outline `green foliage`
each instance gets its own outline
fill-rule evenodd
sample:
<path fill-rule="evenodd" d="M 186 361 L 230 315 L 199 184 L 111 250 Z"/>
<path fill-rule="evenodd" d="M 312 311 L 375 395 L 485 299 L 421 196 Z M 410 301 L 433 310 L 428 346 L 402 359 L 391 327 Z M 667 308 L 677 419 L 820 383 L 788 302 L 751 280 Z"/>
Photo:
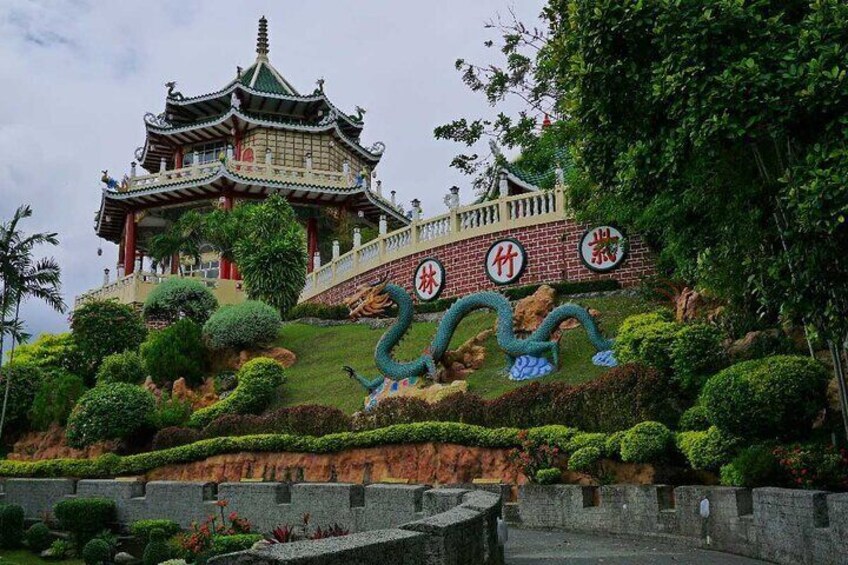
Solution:
<path fill-rule="evenodd" d="M 568 469 L 572 471 L 581 472 L 593 473 L 598 463 L 603 456 L 603 452 L 595 446 L 587 446 L 579 449 L 572 453 L 568 460 Z"/>
<path fill-rule="evenodd" d="M 660 461 L 666 456 L 673 441 L 673 434 L 666 426 L 658 422 L 647 421 L 636 425 L 625 432 L 621 439 L 620 446 L 621 459 L 626 462 L 649 463 Z"/>
<path fill-rule="evenodd" d="M 566 452 L 573 453 L 584 448 L 589 447 L 596 448 L 601 454 L 605 451 L 606 442 L 609 436 L 603 433 L 595 433 L 579 432 L 574 434 L 568 442 L 566 448 Z"/>
<path fill-rule="evenodd" d="M 87 542 L 82 549 L 82 557 L 86 565 L 98 565 L 111 561 L 111 547 L 106 541 L 95 538 Z"/>
<path fill-rule="evenodd" d="M 634 315 L 625 319 L 619 327 L 614 346 L 616 358 L 621 364 L 632 363 L 639 363 L 655 367 L 662 370 L 668 370 L 672 364 L 670 353 L 670 346 L 681 326 L 671 321 L 671 314 L 666 309 L 654 312 Z"/>
<path fill-rule="evenodd" d="M 28 412 L 45 378 L 44 372 L 36 367 L 16 363 L 4 366 L 0 375 L 0 391 L 5 391 L 7 379 L 9 383 L 9 390 L 5 421 L 5 428 L 17 433 L 26 430 L 28 423 Z"/>
<path fill-rule="evenodd" d="M 43 333 L 33 342 L 18 345 L 15 352 L 15 363 L 37 367 L 48 372 L 53 370 L 62 369 L 73 374 L 86 375 L 86 367 L 72 335 L 68 333 L 52 334 Z"/>
<path fill-rule="evenodd" d="M 90 374 L 95 374 L 104 358 L 114 353 L 137 349 L 145 338 L 147 331 L 141 318 L 131 306 L 107 300 L 88 300 L 75 310 L 71 319 L 71 327 L 73 338 Z"/>
<path fill-rule="evenodd" d="M 61 560 L 66 558 L 73 550 L 73 546 L 71 542 L 63 539 L 55 539 L 51 544 L 50 549 L 50 557 L 52 558 Z"/>
<path fill-rule="evenodd" d="M 253 533 L 239 533 L 241 534 L 217 535 L 212 539 L 212 545 L 210 549 L 203 554 L 203 559 L 207 560 L 215 556 L 241 551 L 248 550 L 257 542 L 264 539 L 263 534 Z"/>
<path fill-rule="evenodd" d="M 279 312 L 270 306 L 262 302 L 250 300 L 240 304 L 223 307 L 213 314 L 203 327 L 203 334 L 211 348 L 216 350 L 229 348 L 238 349 L 252 348 L 262 346 L 272 342 L 277 337 L 282 321 Z"/>
<path fill-rule="evenodd" d="M 622 287 L 617 280 L 611 279 L 605 279 L 603 280 L 579 281 L 575 282 L 565 281 L 553 283 L 544 283 L 548 286 L 551 286 L 559 296 L 591 292 L 613 291 Z M 542 284 L 535 284 L 503 289 L 502 293 L 511 300 L 518 300 L 534 294 Z"/>
<path fill-rule="evenodd" d="M 315 318 L 327 320 L 346 320 L 349 316 L 349 309 L 344 305 L 330 305 L 319 303 L 304 302 L 296 305 L 289 310 L 286 315 L 286 320 L 295 320 L 303 318 Z"/>
<path fill-rule="evenodd" d="M 81 547 L 103 530 L 108 528 L 117 518 L 115 501 L 105 498 L 70 498 L 59 501 L 54 508 L 54 514 L 61 528 L 73 534 L 78 547 Z"/>
<path fill-rule="evenodd" d="M 154 382 L 160 386 L 183 377 L 191 387 L 201 383 L 208 360 L 205 346 L 203 342 L 201 327 L 190 319 L 182 319 L 162 330 L 155 332 L 151 332 L 147 339 L 141 346 L 141 355 L 144 365 Z"/>
<path fill-rule="evenodd" d="M 288 312 L 297 302 L 305 280 L 307 260 L 304 232 L 288 202 L 275 193 L 260 204 L 252 206 L 243 226 L 244 234 L 234 245 L 233 254 L 243 278 L 246 293 L 252 300 L 260 300 L 271 305 L 281 314 Z"/>
<path fill-rule="evenodd" d="M 49 548 L 53 542 L 53 537 L 48 526 L 42 522 L 37 522 L 31 526 L 24 535 L 24 539 L 28 548 L 34 553 L 39 554 Z"/>
<path fill-rule="evenodd" d="M 144 565 L 157 565 L 171 558 L 172 554 L 171 549 L 166 541 L 165 533 L 162 529 L 154 528 L 149 535 L 149 540 L 145 547 L 142 560 Z"/>
<path fill-rule="evenodd" d="M 562 473 L 559 468 L 545 468 L 537 471 L 535 475 L 534 479 L 537 484 L 544 485 L 556 484 L 560 482 Z"/>
<path fill-rule="evenodd" d="M 181 278 L 173 277 L 167 279 L 156 286 L 150 293 L 144 303 L 143 312 L 145 319 L 151 320 L 161 320 L 173 323 L 186 317 L 198 324 L 203 325 L 218 305 L 215 295 L 200 280 L 189 278 Z"/>
<path fill-rule="evenodd" d="M 269 405 L 278 388 L 285 380 L 283 368 L 279 363 L 271 359 L 259 357 L 248 362 L 238 371 L 238 386 L 233 392 L 219 402 L 195 412 L 188 423 L 194 427 L 202 427 L 223 414 L 238 414 L 259 413 Z"/>
<path fill-rule="evenodd" d="M 689 431 L 677 433 L 676 440 L 678 449 L 686 458 L 692 468 L 716 471 L 723 465 L 731 460 L 740 443 L 739 439 L 730 435 L 713 426 L 704 431 Z"/>
<path fill-rule="evenodd" d="M 152 394 L 139 386 L 123 383 L 99 385 L 83 394 L 69 417 L 66 432 L 68 444 L 75 447 L 83 447 L 100 440 L 117 439 L 125 439 L 135 432 L 148 426 L 155 407 L 155 400 Z"/>
<path fill-rule="evenodd" d="M 73 408 L 86 390 L 83 380 L 78 376 L 58 370 L 48 374 L 43 380 L 34 397 L 29 414 L 30 421 L 35 429 L 44 430 L 54 423 L 64 426 Z"/>
<path fill-rule="evenodd" d="M 120 353 L 116 353 L 106 356 L 102 361 L 96 377 L 98 384 L 111 383 L 118 383 L 140 384 L 145 380 L 146 374 L 142 359 L 136 351 L 125 351 Z"/>
<path fill-rule="evenodd" d="M 0 548 L 5 549 L 14 549 L 20 546 L 24 533 L 24 512 L 22 506 L 11 504 L 0 504 Z"/>
<path fill-rule="evenodd" d="M 695 405 L 686 410 L 681 416 L 678 425 L 679 431 L 705 431 L 711 426 L 707 409 L 701 405 Z"/>
<path fill-rule="evenodd" d="M 161 429 L 170 427 L 181 426 L 187 423 L 192 413 L 192 406 L 190 401 L 171 397 L 164 392 L 162 396 L 159 400 L 155 411 L 152 417 L 152 423 L 156 429 Z"/>
<path fill-rule="evenodd" d="M 776 448 L 774 454 L 780 466 L 787 477 L 791 486 L 799 488 L 833 490 L 845 490 L 848 485 L 848 452 L 844 449 L 839 449 L 832 445 L 818 442 L 804 444 L 794 444 Z"/>
<path fill-rule="evenodd" d="M 609 434 L 605 443 L 605 456 L 611 458 L 620 458 L 621 454 L 621 440 L 626 432 L 625 430 L 621 430 Z"/>
<path fill-rule="evenodd" d="M 721 467 L 720 472 L 721 485 L 754 488 L 768 486 L 781 486 L 786 483 L 785 474 L 782 470 L 774 453 L 774 446 L 766 444 L 758 444 L 744 448 L 735 456 L 731 462 Z"/>
<path fill-rule="evenodd" d="M 696 397 L 707 378 L 718 370 L 724 365 L 726 357 L 722 342 L 722 334 L 714 327 L 706 324 L 695 323 L 684 326 L 679 332 L 671 345 L 670 354 L 674 377 L 681 388 Z"/>
<path fill-rule="evenodd" d="M 735 364 L 710 378 L 703 389 L 701 402 L 707 409 L 710 421 L 716 426 L 729 434 L 745 438 L 770 438 L 798 436 L 810 430 L 812 423 L 826 404 L 827 373 L 819 362 L 806 357 L 784 356 L 775 356 L 767 358 Z"/>
<path fill-rule="evenodd" d="M 151 534 L 154 529 L 158 529 L 162 531 L 165 537 L 169 538 L 181 531 L 180 525 L 174 521 L 169 519 L 146 519 L 133 522 L 130 528 L 130 532 L 141 540 L 146 545 L 150 538 Z"/>

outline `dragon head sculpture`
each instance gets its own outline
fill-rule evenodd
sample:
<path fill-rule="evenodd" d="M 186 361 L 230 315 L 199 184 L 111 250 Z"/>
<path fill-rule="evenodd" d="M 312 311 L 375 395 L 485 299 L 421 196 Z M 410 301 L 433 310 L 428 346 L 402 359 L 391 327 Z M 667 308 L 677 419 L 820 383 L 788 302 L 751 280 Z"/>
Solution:
<path fill-rule="evenodd" d="M 371 283 L 361 286 L 355 293 L 344 301 L 345 305 L 350 309 L 349 317 L 354 320 L 363 317 L 371 317 L 381 315 L 392 303 L 391 298 L 384 292 L 388 281 L 385 276 Z"/>

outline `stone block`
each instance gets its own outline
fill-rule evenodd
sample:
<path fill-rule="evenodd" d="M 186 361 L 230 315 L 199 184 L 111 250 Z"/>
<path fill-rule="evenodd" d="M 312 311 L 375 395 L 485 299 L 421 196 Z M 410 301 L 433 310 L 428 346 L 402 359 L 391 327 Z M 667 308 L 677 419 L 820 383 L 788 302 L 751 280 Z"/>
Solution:
<path fill-rule="evenodd" d="M 167 517 L 177 522 L 183 527 L 189 527 L 192 522 L 201 522 L 213 515 L 218 515 L 219 511 L 215 504 L 216 500 L 216 483 L 206 482 L 153 481 L 146 483 L 143 496 L 127 500 L 127 512 L 130 523 L 142 519 L 151 519 Z"/>
<path fill-rule="evenodd" d="M 782 563 L 797 563 L 801 564 L 814 563 L 813 550 L 816 528 L 828 528 L 827 493 L 822 491 L 808 491 L 767 487 L 753 490 L 753 529 L 759 557 L 765 559 Z"/>
<path fill-rule="evenodd" d="M 113 499 L 116 504 L 118 523 L 129 524 L 131 520 L 131 499 L 138 498 L 144 495 L 145 488 L 144 483 L 136 481 L 118 481 L 110 479 L 84 479 L 77 483 L 76 496 L 83 498 L 92 497 L 99 497 Z"/>
<path fill-rule="evenodd" d="M 460 505 L 464 494 L 469 491 L 465 489 L 455 488 L 439 488 L 430 490 L 423 492 L 423 509 L 424 515 L 429 516 L 443 512 Z"/>
<path fill-rule="evenodd" d="M 427 534 L 427 540 L 425 552 L 426 563 L 449 565 L 463 565 L 471 563 L 486 563 L 487 549 L 484 515 L 477 511 L 463 507 L 456 507 L 436 515 L 402 525 L 401 529 L 419 532 Z"/>
<path fill-rule="evenodd" d="M 242 517 L 248 519 L 256 531 L 267 532 L 282 524 L 297 524 L 302 520 L 301 516 L 296 516 L 292 508 L 290 487 L 287 483 L 272 482 L 262 483 L 223 483 L 218 486 L 218 500 L 227 500 L 227 512 L 236 512 Z"/>
<path fill-rule="evenodd" d="M 323 527 L 334 524 L 338 524 L 353 531 L 363 531 L 360 508 L 362 497 L 362 486 L 344 483 L 296 483 L 291 485 L 291 506 L 290 510 L 293 523 L 299 523 L 305 513 L 310 515 L 310 524 Z"/>
<path fill-rule="evenodd" d="M 55 505 L 69 495 L 76 494 L 76 481 L 72 479 L 45 479 L 9 478 L 4 481 L 4 503 L 20 505 L 24 510 L 25 518 L 29 520 L 42 520 L 46 513 L 52 515 Z"/>
<path fill-rule="evenodd" d="M 423 493 L 429 489 L 425 486 L 376 484 L 365 487 L 365 529 L 370 530 L 395 527 L 401 524 L 423 518 Z"/>

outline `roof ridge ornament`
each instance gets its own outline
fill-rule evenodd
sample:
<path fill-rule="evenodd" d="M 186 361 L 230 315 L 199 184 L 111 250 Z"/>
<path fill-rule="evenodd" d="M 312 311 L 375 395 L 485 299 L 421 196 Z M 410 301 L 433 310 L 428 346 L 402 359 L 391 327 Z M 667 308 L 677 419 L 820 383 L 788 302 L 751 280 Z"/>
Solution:
<path fill-rule="evenodd" d="M 269 46 L 268 35 L 267 20 L 264 14 L 259 20 L 258 26 L 257 45 L 256 49 L 257 57 L 257 61 L 268 61 Z"/>

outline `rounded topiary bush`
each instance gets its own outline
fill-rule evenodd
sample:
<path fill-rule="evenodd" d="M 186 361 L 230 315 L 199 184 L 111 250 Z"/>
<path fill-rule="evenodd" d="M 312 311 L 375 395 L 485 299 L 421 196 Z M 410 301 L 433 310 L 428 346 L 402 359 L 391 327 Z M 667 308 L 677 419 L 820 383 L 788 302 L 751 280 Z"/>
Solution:
<path fill-rule="evenodd" d="M 684 455 L 692 468 L 700 470 L 706 470 L 717 471 L 723 465 L 731 460 L 740 442 L 739 438 L 730 435 L 714 426 L 704 431 L 691 431 L 679 433 L 677 437 L 677 447 Z"/>
<path fill-rule="evenodd" d="M 139 540 L 145 544 L 150 540 L 151 534 L 154 530 L 158 529 L 162 531 L 165 537 L 169 538 L 175 535 L 181 531 L 180 525 L 175 521 L 168 519 L 144 519 L 135 522 L 131 525 L 130 530 L 133 535 L 139 538 Z"/>
<path fill-rule="evenodd" d="M 157 450 L 168 449 L 193 443 L 202 439 L 204 439 L 204 435 L 197 429 L 177 426 L 171 426 L 159 430 L 154 437 L 152 443 L 152 450 Z"/>
<path fill-rule="evenodd" d="M 27 546 L 32 552 L 39 554 L 47 549 L 51 546 L 53 539 L 51 532 L 48 526 L 42 522 L 38 522 L 34 524 L 27 530 L 24 538 Z"/>
<path fill-rule="evenodd" d="M 245 414 L 260 413 L 269 405 L 275 394 L 277 389 L 285 380 L 284 371 L 282 365 L 273 359 L 259 357 L 248 362 L 238 371 L 238 384 L 235 390 L 223 399 L 212 405 L 194 412 L 189 422 L 191 427 L 203 427 L 219 416 L 226 414 Z"/>
<path fill-rule="evenodd" d="M 149 540 L 143 552 L 143 565 L 157 565 L 171 558 L 172 553 L 166 541 L 165 533 L 162 529 L 156 528 L 149 533 Z"/>
<path fill-rule="evenodd" d="M 223 307 L 213 314 L 203 326 L 203 334 L 209 346 L 217 350 L 230 348 L 235 349 L 242 349 L 266 345 L 274 341 L 278 334 L 282 321 L 280 314 L 276 309 L 262 302 L 249 300 L 240 304 Z"/>
<path fill-rule="evenodd" d="M 100 565 L 100 564 L 111 561 L 111 546 L 104 540 L 95 538 L 87 542 L 84 546 L 82 552 L 82 557 L 86 565 Z"/>
<path fill-rule="evenodd" d="M 108 355 L 138 348 L 147 334 L 147 330 L 140 315 L 135 312 L 132 307 L 112 300 L 90 300 L 74 310 L 70 323 L 73 339 L 90 375 L 94 375 L 102 360 Z"/>
<path fill-rule="evenodd" d="M 78 547 L 82 546 L 116 521 L 117 515 L 116 505 L 113 500 L 100 497 L 93 497 L 89 498 L 70 498 L 62 500 L 55 505 L 54 514 L 61 528 L 73 534 Z"/>
<path fill-rule="evenodd" d="M 711 425 L 706 407 L 699 405 L 695 405 L 686 410 L 681 416 L 678 425 L 679 431 L 700 431 L 707 430 Z"/>
<path fill-rule="evenodd" d="M 645 463 L 656 462 L 664 458 L 673 442 L 673 434 L 666 426 L 658 422 L 641 422 L 625 432 L 621 438 L 620 447 L 621 459 L 626 462 Z"/>
<path fill-rule="evenodd" d="M 545 468 L 537 471 L 534 478 L 536 483 L 542 485 L 556 484 L 560 482 L 562 474 L 560 470 L 556 468 Z"/>
<path fill-rule="evenodd" d="M 577 450 L 571 454 L 568 460 L 568 469 L 572 471 L 583 472 L 591 472 L 603 456 L 602 451 L 594 446 L 587 446 Z"/>
<path fill-rule="evenodd" d="M 634 315 L 625 319 L 620 326 L 613 346 L 616 358 L 620 364 L 637 363 L 646 365 L 666 371 L 672 368 L 671 347 L 683 326 L 673 321 L 670 312 L 663 310 L 655 312 Z"/>
<path fill-rule="evenodd" d="M 144 381 L 146 374 L 140 355 L 135 351 L 126 351 L 119 353 L 111 354 L 104 358 L 97 372 L 97 382 L 101 384 L 104 383 L 117 383 L 115 382 L 134 384 L 140 384 Z"/>
<path fill-rule="evenodd" d="M 207 351 L 202 338 L 202 332 L 199 325 L 188 319 L 183 319 L 160 331 L 151 333 L 141 347 L 141 355 L 144 365 L 154 382 L 160 386 L 177 379 L 183 377 L 189 385 L 195 386 L 201 383 L 203 378 L 205 369 L 208 364 Z"/>
<path fill-rule="evenodd" d="M 73 447 L 83 447 L 100 440 L 123 439 L 135 432 L 148 426 L 156 406 L 155 399 L 151 393 L 139 386 L 126 383 L 112 383 L 98 386 L 88 391 L 82 396 L 69 417 L 66 431 L 67 443 Z"/>
<path fill-rule="evenodd" d="M 731 462 L 721 467 L 720 472 L 721 485 L 754 488 L 768 486 L 780 486 L 786 483 L 786 474 L 780 466 L 778 459 L 774 453 L 774 446 L 770 445 L 759 444 L 744 448 L 735 456 Z"/>
<path fill-rule="evenodd" d="M 5 549 L 14 549 L 20 546 L 24 532 L 24 511 L 21 506 L 13 504 L 0 504 L 0 548 Z"/>
<path fill-rule="evenodd" d="M 145 319 L 172 322 L 185 318 L 189 319 L 199 324 L 205 323 L 218 306 L 218 302 L 211 291 L 198 279 L 172 277 L 157 285 L 149 294 L 143 305 L 143 315 Z"/>
<path fill-rule="evenodd" d="M 678 331 L 670 350 L 674 378 L 683 390 L 696 397 L 707 378 L 725 365 L 726 354 L 722 344 L 722 333 L 716 328 L 706 324 L 694 323 L 685 326 Z"/>
<path fill-rule="evenodd" d="M 810 358 L 797 356 L 774 356 L 732 365 L 709 379 L 703 389 L 700 403 L 705 406 L 711 423 L 731 435 L 746 438 L 769 438 L 798 436 L 811 429 L 812 423 L 826 405 L 827 372 L 820 363 Z"/>

